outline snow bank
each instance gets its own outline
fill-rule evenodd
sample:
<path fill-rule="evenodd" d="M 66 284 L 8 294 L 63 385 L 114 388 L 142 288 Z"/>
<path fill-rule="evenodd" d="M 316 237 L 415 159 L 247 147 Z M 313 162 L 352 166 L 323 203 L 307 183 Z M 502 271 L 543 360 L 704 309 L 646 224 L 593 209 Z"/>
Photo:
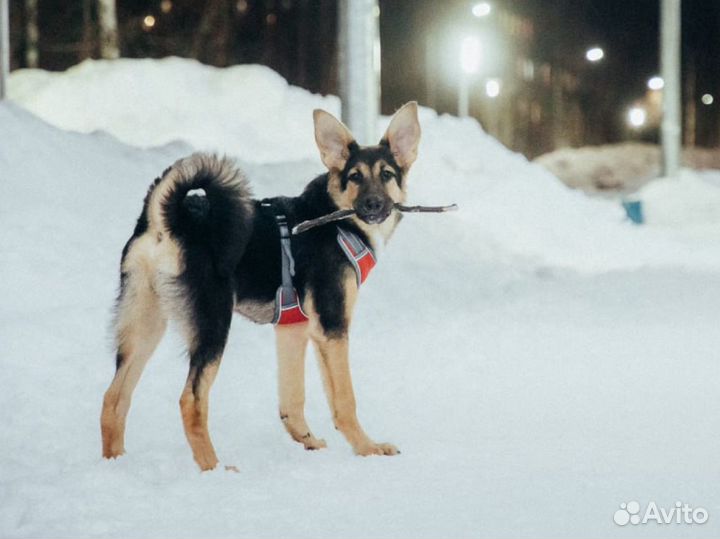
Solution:
<path fill-rule="evenodd" d="M 548 169 L 568 186 L 591 193 L 604 192 L 631 192 L 636 191 L 652 180 L 661 177 L 661 153 L 659 145 L 644 143 L 629 142 L 577 148 L 562 148 L 535 158 L 535 162 Z M 720 149 L 686 148 L 683 152 L 683 164 L 695 170 L 720 169 Z"/>
<path fill-rule="evenodd" d="M 634 196 L 642 201 L 647 223 L 651 225 L 659 225 L 676 228 L 703 227 L 709 227 L 716 233 L 720 233 L 720 174 L 697 173 L 687 170 L 683 170 L 679 179 L 673 179 L 663 178 L 649 184 Z"/>
<path fill-rule="evenodd" d="M 591 192 L 620 191 L 634 191 L 660 175 L 660 150 L 657 145 L 636 143 L 617 144 L 577 148 L 563 148 L 538 157 L 535 161 L 553 173 L 570 187 Z"/>
<path fill-rule="evenodd" d="M 339 100 L 334 97 L 321 97 L 288 85 L 284 79 L 269 68 L 257 65 L 242 65 L 221 69 L 180 58 L 168 58 L 160 60 L 142 60 L 86 61 L 62 73 L 28 69 L 12 72 L 9 98 L 60 128 L 88 133 L 101 128 L 129 144 L 147 147 L 182 140 L 199 149 L 221 149 L 254 162 L 289 161 L 312 157 L 316 154 L 311 124 L 307 123 L 307 110 L 323 108 L 334 113 L 339 112 Z"/>
<path fill-rule="evenodd" d="M 225 69 L 212 68 L 187 59 L 169 58 L 160 60 L 87 61 L 61 74 L 24 69 L 11 74 L 10 94 L 19 104 L 58 127 L 85 132 L 103 130 L 130 144 L 145 146 L 186 140 L 193 148 L 224 152 L 237 157 L 250 169 L 263 169 L 263 165 L 276 164 L 277 176 L 264 175 L 265 183 L 257 188 L 260 195 L 298 192 L 311 175 L 322 170 L 313 141 L 311 111 L 318 106 L 337 114 L 340 105 L 336 97 L 321 97 L 289 85 L 270 69 L 259 66 L 237 66 Z M 458 216 L 444 216 L 449 242 L 465 241 L 465 250 L 475 252 L 477 245 L 484 245 L 480 256 L 485 262 L 508 257 L 530 267 L 558 267 L 586 272 L 651 265 L 696 264 L 713 267 L 720 265 L 720 256 L 707 246 L 708 237 L 675 239 L 629 226 L 618 203 L 594 199 L 568 189 L 545 169 L 506 149 L 472 120 L 437 115 L 433 110 L 421 110 L 423 136 L 418 163 L 412 173 L 412 199 L 418 203 L 437 204 L 459 201 L 462 210 Z M 308 175 L 286 174 L 282 162 L 305 162 L 299 169 Z M 434 225 L 432 217 L 416 228 L 421 236 Z M 378 140 L 388 122 L 386 117 L 378 132 Z"/>

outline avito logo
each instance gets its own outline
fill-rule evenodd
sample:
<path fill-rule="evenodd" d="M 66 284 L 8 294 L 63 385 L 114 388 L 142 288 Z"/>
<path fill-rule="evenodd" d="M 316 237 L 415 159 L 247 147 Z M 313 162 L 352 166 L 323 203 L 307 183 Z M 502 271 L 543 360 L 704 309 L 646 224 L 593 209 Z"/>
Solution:
<path fill-rule="evenodd" d="M 629 502 L 620 504 L 620 508 L 613 514 L 613 520 L 617 525 L 624 526 L 629 523 L 633 525 L 644 524 L 651 522 L 658 524 L 703 524 L 709 520 L 709 514 L 706 508 L 700 507 L 693 508 L 689 504 L 678 501 L 671 508 L 660 507 L 653 501 L 649 502 L 644 511 L 641 511 L 640 503 L 636 501 Z"/>

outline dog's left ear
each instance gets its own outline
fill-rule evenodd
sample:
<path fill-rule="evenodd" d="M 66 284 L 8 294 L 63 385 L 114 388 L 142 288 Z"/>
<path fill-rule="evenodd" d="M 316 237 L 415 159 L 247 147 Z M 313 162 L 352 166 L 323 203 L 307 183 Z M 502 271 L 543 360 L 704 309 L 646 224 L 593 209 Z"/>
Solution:
<path fill-rule="evenodd" d="M 389 145 L 391 151 L 396 161 L 402 168 L 407 170 L 417 158 L 417 152 L 421 134 L 421 131 L 418 119 L 418 107 L 417 102 L 413 101 L 406 104 L 395 113 L 383 138 Z"/>
<path fill-rule="evenodd" d="M 355 143 L 353 136 L 347 127 L 328 112 L 317 108 L 313 113 L 316 143 L 320 152 L 321 158 L 326 167 L 330 170 L 343 170 L 350 154 L 350 145 Z"/>

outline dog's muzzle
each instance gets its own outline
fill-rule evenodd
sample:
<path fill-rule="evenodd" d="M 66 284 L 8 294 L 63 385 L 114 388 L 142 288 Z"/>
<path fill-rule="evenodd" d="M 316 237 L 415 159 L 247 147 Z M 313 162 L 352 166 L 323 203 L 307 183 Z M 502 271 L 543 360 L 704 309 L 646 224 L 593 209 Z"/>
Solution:
<path fill-rule="evenodd" d="M 378 224 L 384 222 L 391 213 L 393 206 L 392 200 L 387 197 L 372 194 L 364 197 L 360 200 L 356 206 L 357 216 L 363 221 L 368 224 Z"/>

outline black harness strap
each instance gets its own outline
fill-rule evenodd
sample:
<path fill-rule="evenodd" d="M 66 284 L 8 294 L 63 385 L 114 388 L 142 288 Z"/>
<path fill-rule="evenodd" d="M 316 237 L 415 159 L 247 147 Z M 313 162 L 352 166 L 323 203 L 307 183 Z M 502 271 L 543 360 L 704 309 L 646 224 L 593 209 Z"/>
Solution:
<path fill-rule="evenodd" d="M 302 311 L 297 291 L 292 282 L 295 275 L 295 265 L 291 247 L 290 232 L 285 214 L 275 213 L 275 220 L 279 230 L 281 253 L 281 284 L 277 291 L 276 296 L 275 314 L 272 324 L 290 324 L 306 321 L 307 317 Z M 262 201 L 261 206 L 272 209 L 272 203 Z"/>

